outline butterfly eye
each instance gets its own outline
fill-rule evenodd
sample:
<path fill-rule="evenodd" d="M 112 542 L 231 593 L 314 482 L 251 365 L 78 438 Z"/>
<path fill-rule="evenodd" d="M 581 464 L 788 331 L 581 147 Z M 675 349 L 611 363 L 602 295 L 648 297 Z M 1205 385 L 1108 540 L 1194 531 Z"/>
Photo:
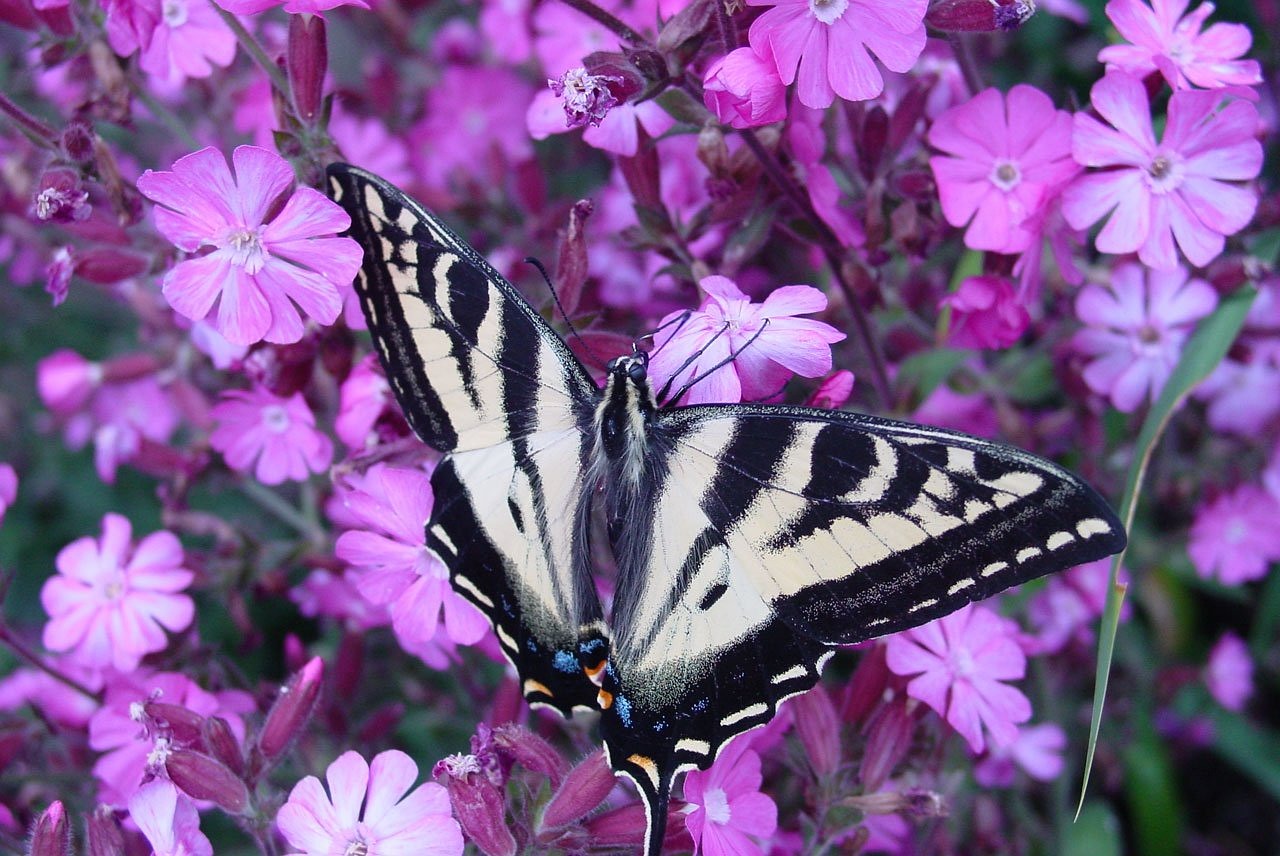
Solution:
<path fill-rule="evenodd" d="M 639 360 L 635 360 L 628 368 L 628 374 L 632 381 L 638 384 L 647 380 L 647 366 L 645 361 Z"/>

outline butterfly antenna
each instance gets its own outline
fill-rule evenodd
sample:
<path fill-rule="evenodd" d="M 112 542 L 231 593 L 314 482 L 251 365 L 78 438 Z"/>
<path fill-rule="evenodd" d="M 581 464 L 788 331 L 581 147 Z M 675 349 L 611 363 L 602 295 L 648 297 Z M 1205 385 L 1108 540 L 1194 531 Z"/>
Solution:
<path fill-rule="evenodd" d="M 640 337 L 639 341 L 650 340 L 654 339 L 656 335 L 675 323 L 676 327 L 672 334 L 662 344 L 655 347 L 650 353 L 652 355 L 656 353 L 679 332 L 692 316 L 692 310 L 686 310 L 677 316 L 666 322 L 651 332 Z"/>
<path fill-rule="evenodd" d="M 529 255 L 522 260 L 534 266 L 542 275 L 554 302 L 571 335 L 576 338 L 597 363 L 603 365 L 608 361 L 601 358 L 578 331 L 570 318 L 558 295 L 557 291 L 547 270 L 540 260 Z"/>
<path fill-rule="evenodd" d="M 696 361 L 701 354 L 717 339 L 728 331 L 729 326 L 726 322 L 704 345 L 701 349 L 691 354 L 679 367 L 674 370 L 666 382 L 658 392 L 656 396 L 658 401 L 663 401 L 675 380 L 683 371 Z M 681 390 L 681 394 L 687 391 L 692 382 Z M 672 402 L 679 400 L 678 395 Z M 703 375 L 696 379 L 701 379 Z"/>
<path fill-rule="evenodd" d="M 730 352 L 728 356 L 710 368 L 693 378 L 683 386 L 671 401 L 678 402 L 692 387 L 706 378 L 716 371 L 732 362 L 756 341 L 768 326 L 770 319 L 766 318 L 759 329 L 738 349 Z M 664 386 L 662 392 L 666 392 L 677 375 L 678 371 Z M 694 353 L 681 369 L 681 370 L 699 355 Z M 723 329 L 715 335 L 718 336 L 729 328 L 727 323 Z M 711 344 L 715 337 L 706 344 Z"/>

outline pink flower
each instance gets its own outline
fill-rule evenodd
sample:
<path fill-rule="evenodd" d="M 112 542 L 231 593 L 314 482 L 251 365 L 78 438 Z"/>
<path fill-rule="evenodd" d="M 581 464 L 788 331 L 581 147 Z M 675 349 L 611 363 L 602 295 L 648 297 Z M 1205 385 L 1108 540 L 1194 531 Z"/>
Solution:
<path fill-rule="evenodd" d="M 63 348 L 40 360 L 37 367 L 37 391 L 43 403 L 51 410 L 61 415 L 67 415 L 81 409 L 103 379 L 102 365 L 87 360 L 74 351 Z"/>
<path fill-rule="evenodd" d="M 962 348 L 1007 348 L 1018 341 L 1030 323 L 1030 316 L 1009 281 L 1002 277 L 985 275 L 965 278 L 955 292 L 941 298 L 940 306 L 950 307 L 953 314 L 948 344 Z"/>
<path fill-rule="evenodd" d="M 1074 641 L 1091 645 L 1094 638 L 1094 622 L 1103 612 L 1110 582 L 1110 559 L 1106 558 L 1075 567 L 1047 579 L 1044 588 L 1037 592 L 1028 605 L 1028 617 L 1037 634 L 1024 644 L 1024 649 L 1033 654 L 1050 654 L 1058 652 Z M 1126 620 L 1131 612 L 1128 600 L 1122 605 L 1121 620 Z M 1120 581 L 1127 581 L 1127 574 L 1122 566 L 1119 575 Z"/>
<path fill-rule="evenodd" d="M 1264 153 L 1255 135 L 1259 121 L 1257 109 L 1245 101 L 1233 101 L 1220 108 L 1222 93 L 1182 90 L 1171 95 L 1162 141 L 1155 140 L 1146 91 L 1140 80 L 1112 71 L 1092 87 L 1092 104 L 1110 127 L 1082 111 L 1074 116 L 1073 155 L 1080 164 L 1100 169 L 1079 177 L 1063 191 L 1063 215 L 1074 228 L 1084 229 L 1110 214 L 1095 243 L 1100 252 L 1118 254 L 1137 252 L 1143 263 L 1167 271 L 1178 265 L 1174 241 L 1193 265 L 1205 266 L 1223 251 L 1224 237 L 1240 231 L 1252 218 L 1258 201 L 1255 191 L 1230 182 L 1254 179 L 1260 172 Z"/>
<path fill-rule="evenodd" d="M 1000 430 L 999 420 L 991 403 L 983 392 L 959 393 L 944 383 L 937 386 L 920 404 L 912 415 L 912 419 L 923 424 L 963 431 L 977 436 L 993 438 L 999 436 Z"/>
<path fill-rule="evenodd" d="M 355 366 L 339 389 L 339 410 L 335 420 L 335 433 L 352 450 L 363 450 L 376 444 L 378 439 L 375 428 L 390 400 L 390 386 L 386 378 L 375 368 L 377 361 L 376 355 L 370 354 Z"/>
<path fill-rule="evenodd" d="M 54 652 L 73 652 L 74 659 L 96 669 L 111 666 L 124 673 L 136 668 L 144 655 L 164 649 L 169 641 L 163 629 L 176 633 L 187 629 L 195 615 L 192 598 L 182 593 L 192 582 L 195 574 L 183 567 L 183 550 L 175 535 L 163 530 L 144 537 L 136 546 L 131 543 L 132 528 L 128 518 L 110 512 L 104 517 L 101 541 L 88 537 L 70 543 L 56 557 L 57 574 L 46 581 L 41 592 L 41 603 L 51 617 L 42 634 L 45 647 Z"/>
<path fill-rule="evenodd" d="M 96 472 L 104 482 L 113 483 L 119 464 L 139 459 L 146 447 L 146 441 L 162 443 L 168 440 L 178 425 L 180 418 L 172 397 L 153 374 L 128 382 L 103 384 L 97 388 L 90 401 L 87 413 L 78 414 L 67 422 L 65 436 L 69 445 L 76 449 L 93 440 Z"/>
<path fill-rule="evenodd" d="M 453 856 L 462 854 L 464 844 L 459 824 L 453 819 L 446 789 L 434 783 L 425 783 L 409 792 L 418 775 L 417 765 L 403 751 L 391 750 L 377 754 L 370 765 L 357 752 L 347 751 L 327 767 L 328 794 L 315 776 L 304 777 L 293 789 L 277 816 L 277 826 L 297 856 L 325 856 L 336 853 L 361 853 L 370 856 Z"/>
<path fill-rule="evenodd" d="M 638 152 L 641 130 L 654 139 L 674 126 L 676 120 L 654 101 L 641 103 L 627 102 L 611 107 L 597 125 L 586 126 L 583 131 L 583 141 L 597 149 L 624 156 L 633 156 Z M 568 130 L 563 103 L 549 90 L 536 94 L 525 116 L 529 135 L 537 141 Z"/>
<path fill-rule="evenodd" d="M 772 799 L 760 791 L 762 780 L 760 756 L 751 749 L 751 740 L 740 736 L 723 748 L 709 770 L 694 770 L 687 774 L 684 783 L 686 825 L 694 841 L 695 851 L 711 856 L 746 856 L 765 852 L 755 839 L 768 839 L 777 830 L 777 807 Z"/>
<path fill-rule="evenodd" d="M 248 15 L 257 14 L 283 4 L 283 11 L 290 14 L 309 14 L 318 15 L 326 11 L 343 6 L 351 6 L 362 9 L 371 9 L 366 0 L 219 0 L 219 4 L 226 10 L 238 15 Z"/>
<path fill-rule="evenodd" d="M 1020 691 L 1001 682 L 1023 678 L 1027 660 L 1017 641 L 1017 626 L 985 607 L 971 604 L 952 614 L 887 638 L 886 661 L 890 670 L 901 676 L 914 676 L 906 688 L 909 696 L 923 701 L 945 718 L 977 754 L 986 747 L 985 730 L 994 745 L 1007 746 L 1016 739 L 1019 725 L 1031 717 L 1031 704 Z"/>
<path fill-rule="evenodd" d="M 698 283 L 707 296 L 697 311 L 670 313 L 660 322 L 649 367 L 655 390 L 675 396 L 683 386 L 696 380 L 680 401 L 685 404 L 763 399 L 778 394 L 792 373 L 807 377 L 821 377 L 832 369 L 830 345 L 846 337 L 826 323 L 793 316 L 822 311 L 827 305 L 826 296 L 811 286 L 794 285 L 777 288 L 760 304 L 753 303 L 731 280 L 722 276 L 709 276 Z"/>
<path fill-rule="evenodd" d="M 1014 254 L 1030 247 L 1038 213 L 1080 169 L 1071 157 L 1071 114 L 1055 108 L 1048 96 L 1032 86 L 1020 84 L 1003 97 L 996 89 L 986 89 L 965 103 L 947 110 L 934 121 L 929 133 L 929 143 L 944 154 L 930 158 L 944 215 L 951 226 L 967 227 L 964 243 L 971 248 Z"/>
<path fill-rule="evenodd" d="M 200 831 L 198 811 L 190 798 L 179 792 L 173 783 L 165 779 L 157 778 L 139 788 L 128 801 L 129 814 L 152 847 L 153 856 L 212 856 L 213 850 L 209 839 Z"/>
<path fill-rule="evenodd" d="M 364 596 L 359 589 L 346 574 L 335 574 L 326 570 L 312 570 L 305 579 L 289 591 L 289 598 L 296 604 L 303 615 L 314 618 L 326 616 L 341 620 L 346 627 L 354 631 L 362 631 L 390 624 L 390 619 L 385 606 L 373 603 Z"/>
<path fill-rule="evenodd" d="M 210 436 L 210 444 L 224 455 L 228 466 L 243 473 L 253 467 L 256 478 L 264 484 L 277 485 L 287 480 L 304 481 L 313 473 L 319 473 L 328 467 L 332 458 L 332 441 L 316 428 L 314 417 L 301 393 L 295 393 L 287 399 L 275 395 L 265 388 L 257 387 L 250 391 L 232 390 L 223 393 L 222 400 L 211 409 L 210 416 L 218 424 Z"/>
<path fill-rule="evenodd" d="M 82 730 L 99 706 L 95 698 L 87 696 L 42 669 L 30 668 L 18 668 L 0 680 L 0 711 L 12 711 L 28 704 L 50 721 L 75 730 Z M 80 685 L 95 690 L 101 688 L 102 673 L 84 666 L 66 654 L 45 662 L 58 674 L 71 678 Z"/>
<path fill-rule="evenodd" d="M 480 611 L 453 590 L 445 563 L 426 546 L 424 527 L 431 516 L 433 501 L 430 478 L 425 472 L 376 464 L 362 477 L 350 477 L 343 504 L 363 528 L 342 533 L 336 544 L 335 555 L 352 566 L 358 588 L 372 603 L 388 605 L 395 634 L 409 647 L 419 646 L 435 637 L 443 610 L 445 631 L 458 645 L 479 642 L 489 629 L 488 621 Z"/>
<path fill-rule="evenodd" d="M 1262 82 L 1259 64 L 1255 61 L 1238 59 L 1249 51 L 1252 41 L 1249 28 L 1241 24 L 1217 23 L 1202 32 L 1203 23 L 1215 9 L 1214 3 L 1201 3 L 1191 14 L 1184 16 L 1189 0 L 1151 0 L 1151 6 L 1136 0 L 1111 0 L 1106 7 L 1106 13 L 1128 44 L 1108 46 L 1099 51 L 1098 60 L 1107 64 L 1108 70 L 1117 69 L 1140 78 L 1158 69 L 1174 89 L 1185 89 L 1193 86 L 1207 88 L 1256 85 Z"/>
<path fill-rule="evenodd" d="M 1210 693 L 1224 708 L 1234 711 L 1241 711 L 1253 691 L 1253 676 L 1254 666 L 1247 647 L 1240 637 L 1228 630 L 1217 642 L 1210 653 L 1204 676 Z"/>
<path fill-rule="evenodd" d="M 1168 272 L 1150 270 L 1135 263 L 1124 263 L 1114 269 L 1108 286 L 1090 285 L 1081 290 L 1076 301 L 1076 315 L 1088 326 L 1073 337 L 1073 347 L 1090 358 L 1082 373 L 1085 381 L 1096 393 L 1107 396 L 1118 410 L 1131 413 L 1145 401 L 1155 401 L 1175 366 L 1195 322 L 1211 313 L 1217 304 L 1217 293 L 1203 280 L 1190 278 L 1186 269 L 1179 266 Z"/>
<path fill-rule="evenodd" d="M 328 130 L 333 139 L 339 146 L 346 162 L 362 167 L 399 186 L 408 186 L 416 178 L 410 164 L 410 154 L 402 135 L 390 133 L 386 125 L 379 118 L 359 116 L 342 107 L 339 100 L 334 106 Z"/>
<path fill-rule="evenodd" d="M 986 787 L 1012 787 L 1015 782 L 1015 766 L 1023 769 L 1030 777 L 1039 781 L 1052 781 L 1060 775 L 1064 767 L 1062 754 L 1067 744 L 1066 734 L 1059 726 L 1049 723 L 1020 728 L 1014 742 L 1004 747 L 992 746 L 984 757 L 974 765 L 974 775 L 978 783 Z"/>
<path fill-rule="evenodd" d="M 1205 578 L 1214 578 L 1226 585 L 1238 585 L 1264 577 L 1271 562 L 1280 561 L 1280 500 L 1255 485 L 1247 484 L 1198 507 L 1189 535 L 1188 552 L 1198 574 Z"/>
<path fill-rule="evenodd" d="M 288 344 L 300 340 L 304 329 L 298 308 L 322 324 L 333 323 L 342 307 L 338 287 L 350 284 L 362 260 L 362 251 L 353 239 L 330 237 L 350 226 L 349 218 L 340 207 L 312 188 L 301 187 L 285 195 L 295 179 L 290 165 L 277 154 L 254 146 L 239 146 L 233 151 L 234 177 L 220 151 L 208 147 L 175 161 L 172 172 L 146 171 L 136 182 L 140 192 L 160 205 L 155 211 L 157 230 L 181 249 L 192 254 L 207 246 L 213 252 L 180 262 L 163 277 L 163 293 L 175 310 L 194 321 L 209 317 L 218 331 L 232 344 L 247 345 L 263 340 Z M 268 223 L 265 218 L 284 202 Z"/>
<path fill-rule="evenodd" d="M 718 120 L 737 128 L 750 128 L 782 121 L 786 118 L 786 91 L 770 56 L 758 54 L 752 47 L 741 47 L 714 61 L 704 73 L 704 103 L 716 116 Z"/>
<path fill-rule="evenodd" d="M 1280 348 L 1253 347 L 1243 360 L 1225 358 L 1196 390 L 1195 397 L 1208 402 L 1207 414 L 1209 423 L 1216 431 L 1252 438 L 1265 437 L 1269 427 L 1280 411 Z"/>
<path fill-rule="evenodd" d="M 18 477 L 13 467 L 7 463 L 0 463 L 0 523 L 3 522 L 6 512 L 13 504 L 16 499 L 18 486 Z"/>
<path fill-rule="evenodd" d="M 893 3 L 865 0 L 749 0 L 750 5 L 773 6 L 750 25 L 749 43 L 762 56 L 772 55 L 783 84 L 798 82 L 797 95 L 802 104 L 819 109 L 830 106 L 835 96 L 854 101 L 872 99 L 884 91 L 883 77 L 867 50 L 873 53 L 890 71 L 908 72 L 924 48 L 926 40 L 923 22 L 928 4 L 927 0 L 899 0 Z"/>
<path fill-rule="evenodd" d="M 841 191 L 831 167 L 823 162 L 827 146 L 827 136 L 823 125 L 824 111 L 793 104 L 790 123 L 786 130 L 786 139 L 794 156 L 793 167 L 797 174 L 797 179 L 806 190 L 815 212 L 831 229 L 841 243 L 846 246 L 862 246 L 866 237 L 862 225 L 849 209 L 841 205 Z"/>
<path fill-rule="evenodd" d="M 143 70 L 164 81 L 180 83 L 187 78 L 201 78 L 211 76 L 214 66 L 227 67 L 234 58 L 237 43 L 235 36 L 208 0 L 105 0 L 107 37 L 112 49 L 123 57 L 140 50 L 140 65 Z"/>

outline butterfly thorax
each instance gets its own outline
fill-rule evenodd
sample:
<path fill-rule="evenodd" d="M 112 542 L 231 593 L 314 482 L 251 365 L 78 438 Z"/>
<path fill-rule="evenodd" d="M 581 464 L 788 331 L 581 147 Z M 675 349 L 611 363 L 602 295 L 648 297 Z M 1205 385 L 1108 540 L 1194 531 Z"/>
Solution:
<path fill-rule="evenodd" d="M 616 358 L 609 363 L 604 393 L 597 407 L 594 420 L 596 435 L 593 462 L 607 484 L 628 493 L 634 492 L 642 482 L 647 462 L 650 431 L 658 409 L 647 376 L 648 355 L 642 352 Z"/>

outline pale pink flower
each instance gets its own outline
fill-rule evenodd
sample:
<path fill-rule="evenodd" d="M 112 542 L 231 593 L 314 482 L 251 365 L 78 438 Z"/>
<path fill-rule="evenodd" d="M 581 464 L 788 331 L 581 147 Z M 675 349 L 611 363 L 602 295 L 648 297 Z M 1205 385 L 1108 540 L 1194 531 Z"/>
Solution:
<path fill-rule="evenodd" d="M 12 465 L 5 463 L 0 463 L 0 523 L 2 523 L 8 509 L 12 506 L 16 499 L 18 487 L 18 476 Z"/>
<path fill-rule="evenodd" d="M 377 367 L 377 358 L 375 354 L 370 354 L 356 364 L 342 384 L 339 391 L 339 410 L 335 420 L 335 433 L 351 450 L 362 450 L 377 444 L 378 437 L 375 428 L 391 399 L 390 386 L 386 378 Z"/>
<path fill-rule="evenodd" d="M 642 103 L 626 102 L 613 106 L 596 125 L 589 125 L 583 129 L 583 141 L 595 148 L 618 155 L 633 156 L 638 152 L 641 130 L 651 138 L 656 138 L 674 126 L 676 120 L 655 102 L 647 101 Z M 540 140 L 571 129 L 566 123 L 563 103 L 549 90 L 537 93 L 526 112 L 526 124 L 529 135 L 534 139 Z"/>
<path fill-rule="evenodd" d="M 1084 229 L 1111 215 L 1095 240 L 1099 252 L 1118 254 L 1136 252 L 1144 264 L 1167 271 L 1178 265 L 1174 242 L 1194 265 L 1205 266 L 1223 251 L 1226 236 L 1236 233 L 1251 221 L 1257 205 L 1256 191 L 1232 182 L 1252 180 L 1259 174 L 1264 156 L 1256 135 L 1259 123 L 1258 110 L 1250 103 L 1236 100 L 1222 106 L 1223 94 L 1210 91 L 1177 91 L 1169 99 L 1166 125 L 1160 142 L 1155 139 L 1146 91 L 1141 81 L 1121 72 L 1109 73 L 1092 87 L 1092 106 L 1109 125 L 1084 112 L 1076 113 L 1072 138 L 1074 158 L 1082 165 L 1098 169 L 1080 176 L 1063 191 L 1063 215 L 1074 228 Z"/>
<path fill-rule="evenodd" d="M 986 755 L 974 765 L 974 776 L 978 783 L 986 787 L 1012 787 L 1015 783 L 1016 768 L 1022 768 L 1031 778 L 1041 781 L 1052 781 L 1060 776 L 1065 765 L 1062 754 L 1067 744 L 1066 734 L 1057 724 L 1043 723 L 1038 725 L 1020 728 L 1016 738 L 1006 746 L 991 745 Z"/>
<path fill-rule="evenodd" d="M 1188 0 L 1151 0 L 1150 5 L 1139 0 L 1111 0 L 1106 7 L 1106 13 L 1124 39 L 1131 43 L 1103 47 L 1097 58 L 1107 64 L 1108 70 L 1117 69 L 1141 78 L 1158 69 L 1174 89 L 1257 85 L 1262 82 L 1260 67 L 1256 61 L 1238 59 L 1249 51 L 1252 43 L 1251 33 L 1244 24 L 1216 23 L 1202 31 L 1203 25 L 1215 8 L 1214 3 L 1204 2 L 1187 15 Z"/>
<path fill-rule="evenodd" d="M 1189 535 L 1188 553 L 1198 574 L 1205 578 L 1214 578 L 1226 585 L 1238 585 L 1265 577 L 1270 563 L 1280 560 L 1280 500 L 1255 485 L 1247 484 L 1198 507 Z"/>
<path fill-rule="evenodd" d="M 1052 654 L 1060 651 L 1073 642 L 1091 646 L 1094 641 L 1094 625 L 1103 612 L 1110 583 L 1110 557 L 1081 565 L 1047 578 L 1045 586 L 1034 595 L 1027 608 L 1028 619 L 1035 629 L 1035 635 L 1024 640 L 1023 648 L 1031 654 Z M 1121 607 L 1120 620 L 1127 620 L 1132 610 L 1127 599 Z M 1127 582 L 1127 573 L 1123 567 L 1119 570 L 1119 582 Z"/>
<path fill-rule="evenodd" d="M 461 856 L 464 845 L 461 829 L 452 816 L 448 795 L 442 786 L 427 782 L 410 791 L 418 776 L 418 767 L 408 755 L 396 749 L 377 754 L 370 765 L 357 752 L 347 751 L 326 768 L 327 792 L 316 776 L 305 777 L 292 789 L 288 800 L 280 809 L 275 823 L 293 850 L 290 856 L 323 856 L 358 852 L 367 856 Z"/>
<path fill-rule="evenodd" d="M 283 11 L 290 14 L 307 14 L 318 15 L 326 11 L 343 6 L 350 6 L 366 10 L 371 8 L 365 0 L 219 0 L 219 4 L 226 10 L 239 15 L 248 15 L 257 14 L 283 4 Z"/>
<path fill-rule="evenodd" d="M 715 114 L 718 120 L 735 128 L 749 128 L 783 121 L 787 115 L 785 86 L 779 77 L 771 56 L 758 53 L 750 46 L 735 49 L 727 55 L 716 60 L 705 70 L 703 82 L 705 106 Z"/>
<path fill-rule="evenodd" d="M 1224 708 L 1234 711 L 1241 711 L 1253 692 L 1253 679 L 1254 665 L 1247 646 L 1239 636 L 1229 630 L 1218 641 L 1211 650 L 1204 674 L 1206 685 L 1213 696 Z"/>
<path fill-rule="evenodd" d="M 41 668 L 18 668 L 0 680 L 0 711 L 12 711 L 29 704 L 48 720 L 75 730 L 82 730 L 99 706 L 97 699 L 86 695 Z M 68 654 L 47 659 L 45 663 L 60 675 L 69 677 L 81 686 L 94 690 L 101 688 L 103 680 L 101 671 L 83 666 Z"/>
<path fill-rule="evenodd" d="M 713 856 L 749 856 L 766 852 L 758 841 L 769 839 L 777 829 L 777 807 L 773 799 L 760 791 L 762 780 L 760 756 L 751 747 L 753 742 L 745 736 L 740 736 L 724 746 L 710 769 L 690 771 L 684 780 L 685 823 L 695 843 L 695 852 Z"/>
<path fill-rule="evenodd" d="M 1087 326 L 1071 340 L 1075 349 L 1090 358 L 1082 373 L 1085 381 L 1097 394 L 1107 396 L 1117 409 L 1130 413 L 1146 401 L 1155 402 L 1177 362 L 1196 321 L 1210 314 L 1217 304 L 1217 294 L 1209 284 L 1197 278 L 1190 278 L 1187 270 L 1178 265 L 1166 273 L 1129 262 L 1114 268 L 1109 285 L 1087 285 L 1076 298 L 1076 314 Z"/>
<path fill-rule="evenodd" d="M 772 6 L 751 24 L 748 35 L 751 46 L 762 56 L 772 55 L 783 84 L 797 83 L 797 94 L 801 104 L 818 109 L 830 106 L 836 96 L 855 102 L 877 97 L 884 89 L 884 79 L 871 54 L 893 72 L 908 72 L 924 48 L 926 40 L 924 22 L 928 0 L 899 0 L 893 3 L 863 0 L 749 0 L 749 5 Z"/>
<path fill-rule="evenodd" d="M 158 777 L 139 788 L 128 800 L 129 815 L 151 845 L 153 856 L 213 856 L 211 841 L 200 831 L 199 816 L 195 804 L 170 781 Z"/>
<path fill-rule="evenodd" d="M 1080 169 L 1072 158 L 1070 113 L 1056 109 L 1048 96 L 1034 87 L 1020 83 L 1005 96 L 991 88 L 940 115 L 929 130 L 929 143 L 944 154 L 930 158 L 944 215 L 951 226 L 967 227 L 964 243 L 971 248 L 1011 254 L 1023 252 L 1030 246 L 1041 210 Z"/>
<path fill-rule="evenodd" d="M 139 65 L 144 71 L 165 82 L 180 83 L 189 78 L 210 77 L 215 66 L 227 67 L 234 58 L 237 42 L 231 30 L 218 14 L 209 0 L 105 0 L 107 37 L 112 49 L 123 57 L 140 51 Z"/>
<path fill-rule="evenodd" d="M 139 191 L 159 205 L 155 210 L 157 230 L 181 249 L 192 254 L 208 246 L 214 251 L 178 263 L 163 278 L 163 293 L 175 310 L 192 320 L 209 319 L 232 344 L 246 345 L 258 342 L 292 343 L 300 340 L 304 329 L 298 308 L 323 325 L 333 323 L 342 307 L 339 287 L 349 285 L 360 265 L 363 252 L 352 239 L 331 237 L 351 225 L 348 214 L 313 188 L 301 187 L 289 192 L 294 180 L 293 169 L 278 154 L 255 146 L 238 146 L 233 153 L 234 176 L 219 150 L 209 147 L 180 158 L 169 172 L 146 171 L 137 181 Z"/>
<path fill-rule="evenodd" d="M 407 646 L 417 646 L 434 638 L 440 626 L 441 612 L 446 633 L 457 644 L 472 644 L 484 637 L 490 624 L 480 611 L 451 588 L 447 566 L 425 543 L 425 526 L 431 517 L 433 497 L 428 473 L 376 463 L 362 476 L 349 477 L 344 505 L 362 528 L 343 533 L 337 540 L 335 554 L 350 565 L 357 589 L 374 604 L 388 605 L 394 630 Z"/>
<path fill-rule="evenodd" d="M 1267 348 L 1254 346 L 1242 359 L 1228 358 L 1222 360 L 1210 375 L 1195 391 L 1196 397 L 1207 402 L 1208 423 L 1217 431 L 1252 438 L 1266 437 L 1280 411 L 1280 347 Z"/>
<path fill-rule="evenodd" d="M 194 601 L 182 592 L 194 581 L 194 573 L 183 567 L 183 550 L 175 535 L 163 530 L 150 534 L 134 545 L 129 519 L 110 512 L 104 517 L 102 539 L 82 538 L 64 547 L 55 558 L 58 574 L 45 581 L 40 600 L 50 618 L 42 634 L 45 647 L 54 652 L 71 652 L 76 661 L 100 670 L 111 666 L 124 673 L 136 669 L 143 656 L 167 647 L 166 629 L 175 633 L 185 630 L 194 619 Z"/>
<path fill-rule="evenodd" d="M 312 474 L 322 472 L 332 463 L 332 441 L 315 427 L 315 418 L 301 393 L 295 393 L 287 399 L 276 395 L 261 386 L 248 391 L 232 390 L 224 392 L 221 401 L 211 409 L 210 415 L 217 424 L 210 436 L 210 444 L 224 455 L 228 466 L 240 472 L 254 471 L 255 477 L 264 484 L 277 485 L 289 480 L 304 481 Z"/>
<path fill-rule="evenodd" d="M 384 605 L 375 604 L 363 595 L 357 585 L 345 574 L 336 574 L 326 570 L 312 570 L 302 582 L 290 589 L 288 598 L 296 604 L 303 615 L 313 618 L 326 616 L 340 620 L 344 626 L 354 631 L 363 631 L 390 624 L 390 617 Z"/>
<path fill-rule="evenodd" d="M 1030 316 L 1009 281 L 1003 277 L 984 275 L 965 278 L 954 293 L 949 293 L 940 300 L 940 307 L 948 307 L 953 311 L 948 340 L 952 346 L 963 348 L 996 349 L 1009 347 L 1018 341 L 1030 323 Z"/>
<path fill-rule="evenodd" d="M 338 145 L 346 162 L 363 168 L 398 186 L 409 186 L 415 177 L 410 161 L 410 154 L 402 135 L 391 133 L 384 122 L 377 118 L 359 116 L 342 107 L 342 101 L 336 101 L 328 128 L 329 134 Z"/>
<path fill-rule="evenodd" d="M 778 394 L 792 374 L 820 378 L 832 369 L 831 345 L 846 338 L 837 329 L 819 321 L 794 316 L 825 310 L 828 301 L 819 289 L 802 285 L 781 286 L 770 293 L 763 303 L 755 303 L 731 280 L 722 276 L 709 276 L 698 283 L 707 297 L 698 309 L 688 313 L 674 312 L 663 318 L 655 335 L 649 370 L 655 390 L 675 396 L 683 387 L 696 380 L 680 400 L 684 404 L 764 399 Z"/>
<path fill-rule="evenodd" d="M 987 734 L 994 745 L 1009 745 L 1017 738 L 1017 725 L 1030 719 L 1032 706 L 1024 694 L 1003 682 L 1023 678 L 1027 660 L 1018 642 L 1017 626 L 985 607 L 971 604 L 943 618 L 889 637 L 886 643 L 886 662 L 890 670 L 901 676 L 913 676 L 907 687 L 907 694 L 924 702 L 941 715 L 968 743 L 972 751 L 979 754 L 987 746 Z"/>

